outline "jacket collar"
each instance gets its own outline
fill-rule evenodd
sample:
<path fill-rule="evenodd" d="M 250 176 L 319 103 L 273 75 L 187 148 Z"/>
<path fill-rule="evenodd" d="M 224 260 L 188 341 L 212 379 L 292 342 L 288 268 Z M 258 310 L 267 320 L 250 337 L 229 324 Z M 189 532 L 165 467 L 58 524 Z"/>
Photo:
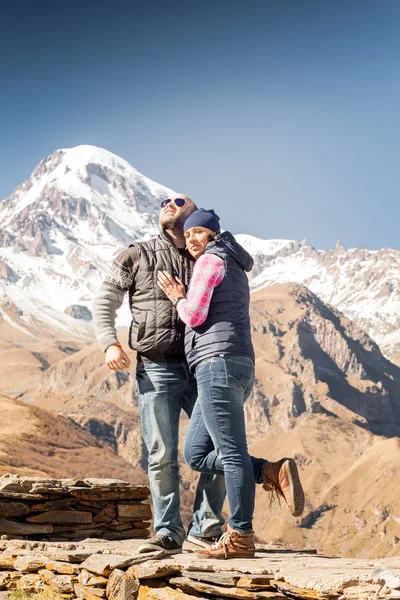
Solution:
<path fill-rule="evenodd" d="M 159 237 L 161 238 L 169 244 L 176 248 L 172 238 L 165 229 L 161 229 L 160 232 Z"/>
<path fill-rule="evenodd" d="M 178 252 L 178 248 L 176 247 L 172 238 L 165 229 L 161 229 L 159 236 L 161 239 L 165 241 L 170 245 Z M 190 258 L 188 259 L 192 259 L 191 255 L 190 254 L 187 249 L 186 247 L 185 250 L 183 254 L 184 256 Z"/>

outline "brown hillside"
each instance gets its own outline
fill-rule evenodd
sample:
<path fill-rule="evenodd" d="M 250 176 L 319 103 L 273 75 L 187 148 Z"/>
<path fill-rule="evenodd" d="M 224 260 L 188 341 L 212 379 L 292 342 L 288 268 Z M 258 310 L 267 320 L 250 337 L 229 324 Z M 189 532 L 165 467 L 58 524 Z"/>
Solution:
<path fill-rule="evenodd" d="M 400 470 L 400 451 L 397 437 L 388 440 L 375 433 L 397 434 L 399 430 L 400 377 L 398 368 L 383 357 L 376 345 L 364 332 L 335 310 L 325 305 L 302 285 L 275 285 L 253 295 L 251 313 L 257 360 L 256 368 L 257 388 L 246 406 L 250 448 L 253 453 L 273 460 L 294 454 L 299 464 L 307 498 L 305 513 L 301 519 L 292 520 L 285 507 L 269 506 L 267 495 L 261 489 L 257 489 L 256 532 L 264 540 L 283 540 L 314 545 L 326 553 L 353 556 L 373 556 L 398 554 L 400 533 L 400 502 L 395 479 Z"/>
<path fill-rule="evenodd" d="M 2 417 L 0 424 L 0 475 L 9 472 L 55 477 L 111 477 L 124 479 L 138 483 L 144 480 L 143 474 L 119 456 L 108 446 L 104 445 L 84 430 L 72 420 L 24 403 L 0 396 L 0 410 Z"/>
<path fill-rule="evenodd" d="M 39 334 L 39 338 L 23 330 L 11 325 L 0 317 L 0 363 L 2 367 L 0 381 L 0 394 L 7 396 L 29 400 L 32 394 L 38 390 L 43 372 L 53 364 L 79 349 L 82 345 L 72 342 L 60 342 L 46 339 Z"/>
<path fill-rule="evenodd" d="M 333 308 L 324 304 L 304 286 L 293 284 L 277 284 L 254 294 L 251 302 L 252 333 L 257 359 L 256 369 L 258 400 L 265 398 L 262 403 L 267 420 L 286 428 L 293 424 L 293 420 L 305 412 L 333 414 L 339 418 L 351 419 L 374 433 L 392 436 L 400 434 L 400 369 L 383 357 L 378 347 L 365 332 Z M 253 427 L 249 402 L 249 426 Z M 256 417 L 254 426 L 258 426 Z"/>
<path fill-rule="evenodd" d="M 267 494 L 259 487 L 257 488 L 255 521 L 254 525 L 257 535 L 264 541 L 281 541 L 312 545 L 328 555 L 361 556 L 392 556 L 400 554 L 400 501 L 397 482 L 400 471 L 399 438 L 386 439 L 376 436 L 349 422 L 342 421 L 327 415 L 311 415 L 306 413 L 297 419 L 296 425 L 286 433 L 272 428 L 267 435 L 261 437 L 249 448 L 253 454 L 275 460 L 283 456 L 294 455 L 300 467 L 301 476 L 306 493 L 306 510 L 300 519 L 293 519 L 282 502 L 270 504 Z"/>

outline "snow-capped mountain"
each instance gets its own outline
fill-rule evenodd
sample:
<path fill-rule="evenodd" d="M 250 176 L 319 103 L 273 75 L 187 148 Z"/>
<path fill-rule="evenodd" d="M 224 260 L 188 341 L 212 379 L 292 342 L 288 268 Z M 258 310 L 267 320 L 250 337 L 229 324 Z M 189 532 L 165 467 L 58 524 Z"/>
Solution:
<path fill-rule="evenodd" d="M 116 253 L 133 241 L 150 237 L 158 232 L 158 218 L 160 199 L 167 197 L 172 191 L 148 179 L 122 159 L 106 150 L 91 146 L 80 146 L 75 148 L 59 150 L 41 162 L 27 181 L 16 188 L 12 195 L 0 203 L 0 251 L 1 311 L 4 318 L 21 329 L 31 332 L 56 329 L 79 338 L 92 337 L 91 325 L 72 317 L 86 314 L 82 309 L 70 310 L 74 304 L 91 309 L 94 294 L 105 274 L 108 262 Z"/>
<path fill-rule="evenodd" d="M 91 341 L 94 335 L 89 318 L 94 295 L 107 271 L 107 266 L 114 255 L 133 241 L 145 239 L 158 233 L 159 201 L 171 194 L 171 190 L 146 178 L 124 160 L 106 150 L 92 146 L 80 146 L 75 148 L 59 150 L 41 162 L 27 181 L 17 187 L 11 196 L 0 203 L 0 312 L 2 317 L 15 327 L 34 335 Z M 255 258 L 251 284 L 253 291 L 280 281 L 303 283 L 324 301 L 331 304 L 360 325 L 378 342 L 389 357 L 400 348 L 400 251 L 385 248 L 378 251 L 363 249 L 346 249 L 338 243 L 334 250 L 317 250 L 304 241 L 280 240 L 263 240 L 240 233 L 236 238 Z M 118 325 L 127 325 L 130 319 L 128 308 L 120 310 Z"/>
<path fill-rule="evenodd" d="M 262 240 L 241 233 L 235 237 L 254 257 L 255 263 L 252 275 L 251 288 L 257 290 L 277 282 L 294 282 L 304 284 L 325 302 L 331 304 L 357 323 L 375 339 L 388 356 L 393 355 L 400 349 L 400 251 L 386 248 L 376 251 L 365 249 L 346 249 L 338 242 L 334 250 L 317 250 L 304 241 L 280 240 Z"/>

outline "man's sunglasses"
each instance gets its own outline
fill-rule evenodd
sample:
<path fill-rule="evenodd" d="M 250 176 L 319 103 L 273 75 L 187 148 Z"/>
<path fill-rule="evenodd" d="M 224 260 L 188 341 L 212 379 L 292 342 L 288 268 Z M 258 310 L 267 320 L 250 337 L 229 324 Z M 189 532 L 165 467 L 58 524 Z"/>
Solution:
<path fill-rule="evenodd" d="M 166 207 L 169 203 L 173 201 L 178 207 L 182 207 L 185 205 L 186 201 L 184 198 L 177 198 L 173 199 L 165 199 L 162 201 L 161 202 L 161 208 L 162 208 Z"/>

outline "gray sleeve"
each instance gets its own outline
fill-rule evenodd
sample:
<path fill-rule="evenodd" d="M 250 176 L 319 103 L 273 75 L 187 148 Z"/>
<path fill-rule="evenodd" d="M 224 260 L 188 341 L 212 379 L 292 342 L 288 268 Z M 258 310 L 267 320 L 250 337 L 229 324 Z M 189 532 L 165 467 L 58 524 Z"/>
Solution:
<path fill-rule="evenodd" d="M 114 260 L 107 275 L 95 297 L 93 308 L 93 316 L 95 332 L 97 340 L 103 352 L 111 345 L 119 342 L 115 325 L 117 310 L 121 307 L 126 292 L 132 288 L 138 267 L 139 259 L 139 254 L 137 248 L 133 246 L 129 248 L 117 256 Z"/>

